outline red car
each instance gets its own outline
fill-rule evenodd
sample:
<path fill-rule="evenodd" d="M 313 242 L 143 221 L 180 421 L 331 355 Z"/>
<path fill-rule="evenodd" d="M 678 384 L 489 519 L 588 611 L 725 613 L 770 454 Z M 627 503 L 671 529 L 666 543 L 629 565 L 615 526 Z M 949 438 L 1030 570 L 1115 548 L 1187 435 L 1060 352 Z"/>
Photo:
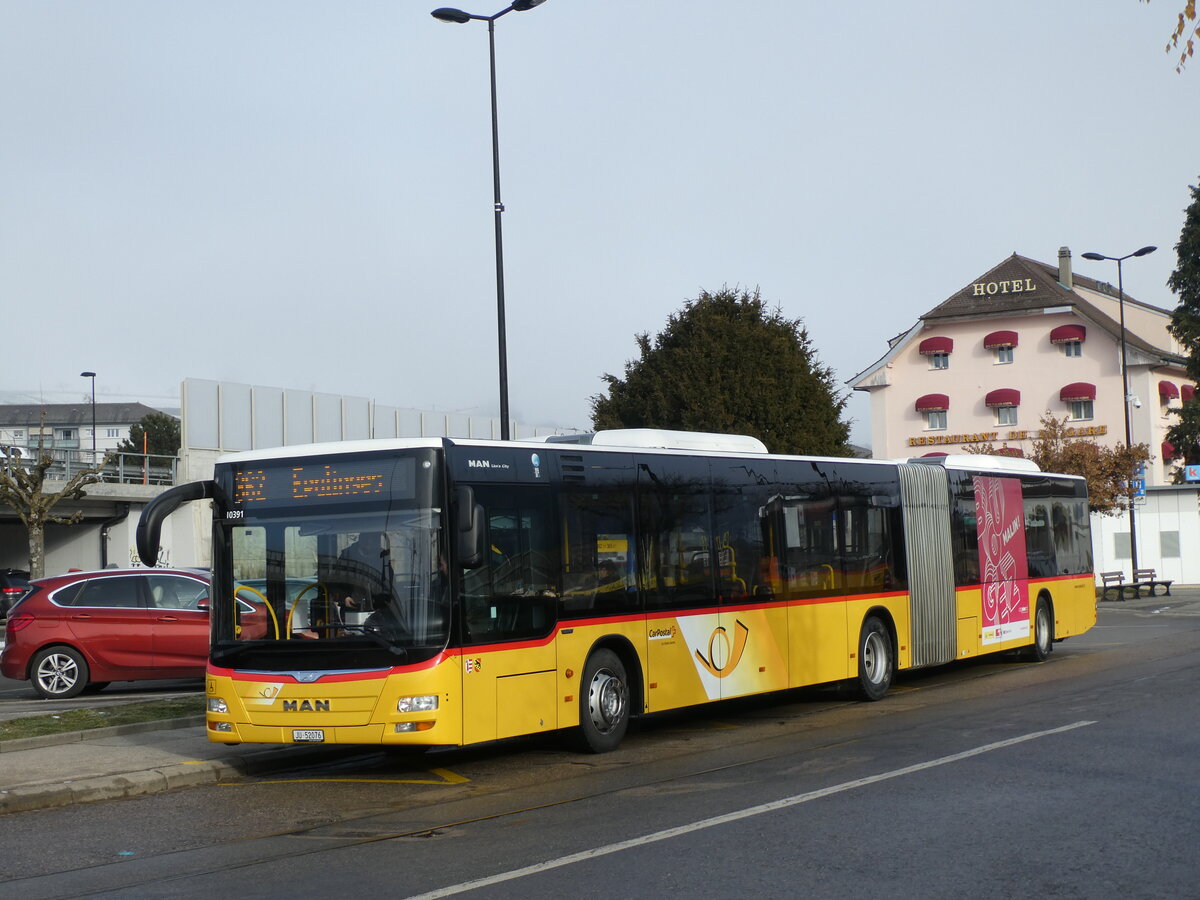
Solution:
<path fill-rule="evenodd" d="M 31 681 L 36 693 L 45 698 L 71 698 L 86 689 L 98 691 L 113 681 L 203 677 L 209 651 L 208 576 L 195 570 L 141 569 L 73 573 L 33 580 L 30 590 L 9 613 L 0 670 L 7 678 Z"/>

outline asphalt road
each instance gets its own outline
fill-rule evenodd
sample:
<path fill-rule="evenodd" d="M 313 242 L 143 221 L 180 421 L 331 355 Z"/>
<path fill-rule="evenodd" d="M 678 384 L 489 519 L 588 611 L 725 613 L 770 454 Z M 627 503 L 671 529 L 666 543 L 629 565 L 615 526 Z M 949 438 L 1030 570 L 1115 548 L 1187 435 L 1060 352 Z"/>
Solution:
<path fill-rule="evenodd" d="M 210 788 L 0 818 L 0 895 L 26 898 L 90 896 L 185 897 L 197 896 L 282 897 L 341 895 L 613 898 L 673 896 L 1111 897 L 1195 897 L 1200 826 L 1200 697 L 1200 618 L 1104 607 L 1097 629 L 1058 646 L 1047 664 L 988 661 L 909 675 L 879 704 L 852 703 L 829 690 L 724 705 L 640 722 L 616 754 L 576 756 L 547 738 L 431 755 L 332 748 L 317 764 Z"/>

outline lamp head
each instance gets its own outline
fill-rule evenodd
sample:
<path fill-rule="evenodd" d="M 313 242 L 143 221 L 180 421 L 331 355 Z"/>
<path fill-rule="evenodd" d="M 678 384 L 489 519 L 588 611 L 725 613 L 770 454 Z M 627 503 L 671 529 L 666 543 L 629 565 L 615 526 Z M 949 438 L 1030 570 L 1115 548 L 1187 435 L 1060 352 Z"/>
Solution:
<path fill-rule="evenodd" d="M 449 23 L 462 24 L 470 21 L 472 16 L 464 11 L 454 8 L 438 8 L 431 12 L 432 16 L 440 21 Z"/>
<path fill-rule="evenodd" d="M 546 0 L 514 0 L 511 4 L 512 9 L 516 11 L 527 11 L 542 4 Z"/>
<path fill-rule="evenodd" d="M 95 378 L 97 373 L 92 371 L 85 371 L 80 373 L 80 377 L 88 377 Z"/>
<path fill-rule="evenodd" d="M 1094 261 L 1101 261 L 1109 258 L 1099 253 L 1091 252 L 1086 252 L 1082 254 L 1082 258 Z"/>
<path fill-rule="evenodd" d="M 1132 256 L 1137 257 L 1145 256 L 1153 252 L 1157 249 L 1156 246 L 1145 246 L 1133 253 Z"/>

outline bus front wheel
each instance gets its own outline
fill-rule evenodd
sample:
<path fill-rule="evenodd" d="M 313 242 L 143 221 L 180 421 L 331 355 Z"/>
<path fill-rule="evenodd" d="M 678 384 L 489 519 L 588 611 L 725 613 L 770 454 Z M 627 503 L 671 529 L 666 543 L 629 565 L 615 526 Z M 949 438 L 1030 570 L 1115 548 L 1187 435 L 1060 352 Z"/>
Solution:
<path fill-rule="evenodd" d="M 612 650 L 600 649 L 590 655 L 585 666 L 581 683 L 579 741 L 580 748 L 587 752 L 600 753 L 612 751 L 619 745 L 627 730 L 630 716 L 629 688 L 625 666 Z"/>
<path fill-rule="evenodd" d="M 881 699 L 887 692 L 892 681 L 895 665 L 890 634 L 884 623 L 877 616 L 870 616 L 863 623 L 858 646 L 858 663 L 857 692 L 861 699 L 872 701 Z"/>

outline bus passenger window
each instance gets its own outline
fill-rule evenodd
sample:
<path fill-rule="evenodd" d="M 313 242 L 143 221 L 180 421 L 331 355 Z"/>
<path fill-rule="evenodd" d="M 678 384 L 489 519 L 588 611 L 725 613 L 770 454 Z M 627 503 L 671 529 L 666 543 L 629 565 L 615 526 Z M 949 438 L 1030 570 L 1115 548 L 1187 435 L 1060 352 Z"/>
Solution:
<path fill-rule="evenodd" d="M 773 590 L 769 574 L 771 567 L 769 546 L 766 542 L 759 517 L 763 499 L 758 489 L 744 485 L 729 485 L 714 494 L 716 572 L 719 596 L 722 603 L 752 602 L 773 596 Z"/>
<path fill-rule="evenodd" d="M 1025 517 L 1025 530 L 1028 571 L 1030 577 L 1047 577 L 1057 574 L 1056 556 L 1049 511 L 1043 503 L 1032 504 L 1026 501 L 1024 513 Z"/>
<path fill-rule="evenodd" d="M 639 604 L 635 578 L 636 568 L 632 551 L 632 497 L 626 490 L 616 490 L 566 492 L 562 497 L 563 569 L 564 588 L 562 610 L 565 617 L 577 617 L 638 609 Z"/>
<path fill-rule="evenodd" d="M 463 579 L 463 617 L 464 641 L 475 644 L 546 635 L 555 623 L 558 586 L 553 564 L 553 544 L 548 506 L 549 494 L 544 490 L 489 486 L 476 488 L 476 497 L 486 508 L 488 550 L 483 566 L 465 571 Z"/>
<path fill-rule="evenodd" d="M 781 546 L 779 554 L 779 569 L 780 593 L 787 599 L 831 593 L 837 586 L 836 567 L 839 563 L 836 545 L 836 508 L 832 498 L 810 498 L 802 496 L 775 496 L 767 506 L 775 512 L 777 526 L 776 530 Z"/>
<path fill-rule="evenodd" d="M 662 609 L 702 605 L 712 602 L 715 596 L 712 575 L 708 501 L 704 495 L 662 492 L 643 492 L 641 496 L 640 547 L 643 564 L 640 576 L 648 607 Z"/>

